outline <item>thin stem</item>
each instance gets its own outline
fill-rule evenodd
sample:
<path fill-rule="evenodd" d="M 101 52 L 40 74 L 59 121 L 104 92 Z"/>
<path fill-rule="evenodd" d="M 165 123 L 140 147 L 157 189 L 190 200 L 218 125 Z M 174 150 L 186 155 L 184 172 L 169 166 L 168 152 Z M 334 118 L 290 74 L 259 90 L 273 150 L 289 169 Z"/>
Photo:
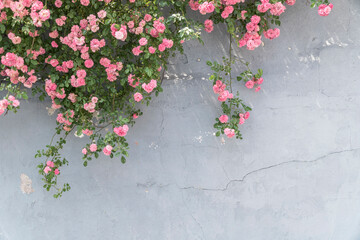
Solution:
<path fill-rule="evenodd" d="M 32 52 L 35 41 L 35 35 L 33 38 L 32 44 L 30 50 L 30 54 Z"/>
<path fill-rule="evenodd" d="M 229 75 L 230 77 L 230 91 L 232 94 L 232 79 L 231 72 L 232 56 L 232 37 L 230 32 L 229 37 L 229 55 L 230 63 L 229 61 L 230 69 Z"/>
<path fill-rule="evenodd" d="M 248 71 L 251 71 L 250 67 L 249 69 L 248 63 L 243 60 L 239 58 L 237 59 L 244 65 L 245 65 Z"/>
<path fill-rule="evenodd" d="M 232 36 L 230 32 L 229 34 L 229 70 L 230 68 L 229 72 L 229 76 L 230 80 L 229 81 L 230 91 L 232 94 L 232 77 L 231 73 L 232 71 L 231 67 L 232 63 Z M 230 100 L 230 116 L 231 118 L 232 103 Z"/>
<path fill-rule="evenodd" d="M 112 124 L 112 122 L 108 123 L 107 125 L 100 127 L 100 129 L 99 130 L 95 132 L 95 134 L 99 132 L 105 128 Z"/>
<path fill-rule="evenodd" d="M 57 132 L 55 132 L 51 139 L 49 146 L 50 145 L 51 146 L 55 136 L 57 135 Z"/>

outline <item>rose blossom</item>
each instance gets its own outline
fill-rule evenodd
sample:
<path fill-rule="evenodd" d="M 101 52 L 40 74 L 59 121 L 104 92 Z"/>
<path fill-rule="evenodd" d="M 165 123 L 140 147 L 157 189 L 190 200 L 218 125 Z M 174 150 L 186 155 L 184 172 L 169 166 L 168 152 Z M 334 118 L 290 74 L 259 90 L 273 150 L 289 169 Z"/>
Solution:
<path fill-rule="evenodd" d="M 254 81 L 250 80 L 251 81 L 246 82 L 245 86 L 250 89 L 254 87 Z"/>
<path fill-rule="evenodd" d="M 124 126 L 116 127 L 112 130 L 118 135 L 122 137 L 126 136 L 127 133 L 129 129 L 130 128 L 126 125 L 122 125 Z"/>
<path fill-rule="evenodd" d="M 222 115 L 219 117 L 219 121 L 222 123 L 226 123 L 228 120 L 228 116 L 226 115 Z"/>
<path fill-rule="evenodd" d="M 49 161 L 48 160 L 46 164 L 48 164 L 46 165 L 53 168 L 55 166 L 54 163 L 55 162 Z"/>
<path fill-rule="evenodd" d="M 146 38 L 142 38 L 139 40 L 139 44 L 142 46 L 146 45 L 148 41 L 147 40 Z"/>
<path fill-rule="evenodd" d="M 46 166 L 43 171 L 46 173 L 44 174 L 49 174 L 47 173 L 51 172 L 51 168 L 48 166 Z"/>
<path fill-rule="evenodd" d="M 82 152 L 85 156 L 87 154 L 87 150 L 88 149 L 84 148 L 83 147 Z"/>
<path fill-rule="evenodd" d="M 136 102 L 140 102 L 143 98 L 142 94 L 138 92 L 134 94 L 134 99 Z"/>
<path fill-rule="evenodd" d="M 294 5 L 296 2 L 296 0 L 286 0 L 286 3 L 289 5 Z"/>
<path fill-rule="evenodd" d="M 95 144 L 91 144 L 89 148 L 91 152 L 93 152 L 97 151 L 97 145 Z"/>
<path fill-rule="evenodd" d="M 235 130 L 233 129 L 225 128 L 224 131 L 225 135 L 229 138 L 232 138 L 235 134 Z"/>
<path fill-rule="evenodd" d="M 333 4 L 325 5 L 327 4 L 321 4 L 318 9 L 318 14 L 321 16 L 328 16 L 330 13 L 333 7 Z"/>
<path fill-rule="evenodd" d="M 97 13 L 98 17 L 102 19 L 106 17 L 107 13 L 105 10 L 102 10 Z"/>
<path fill-rule="evenodd" d="M 113 148 L 112 146 L 108 145 L 103 149 L 103 153 L 108 156 L 110 155 Z"/>

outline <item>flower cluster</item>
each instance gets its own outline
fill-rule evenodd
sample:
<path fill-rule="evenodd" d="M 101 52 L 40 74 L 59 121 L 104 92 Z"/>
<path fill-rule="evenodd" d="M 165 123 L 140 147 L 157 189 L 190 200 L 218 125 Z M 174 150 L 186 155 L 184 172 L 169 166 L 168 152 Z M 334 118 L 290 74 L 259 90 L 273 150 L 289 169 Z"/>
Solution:
<path fill-rule="evenodd" d="M 19 82 L 23 83 L 24 87 L 31 88 L 33 84 L 37 81 L 37 77 L 34 74 L 34 70 L 29 70 L 28 66 L 24 63 L 24 58 L 19 56 L 15 53 L 7 52 L 6 54 L 1 57 L 1 64 L 8 68 L 6 68 L 1 71 L 1 75 L 9 77 L 9 80 L 14 84 L 18 84 Z M 4 53 L 4 49 L 0 47 L 0 53 Z M 22 71 L 23 75 L 20 75 Z M 26 79 L 26 75 L 28 76 Z"/>
<path fill-rule="evenodd" d="M 55 163 L 51 161 L 47 161 L 46 164 L 46 165 L 43 171 L 44 171 L 45 174 L 48 174 L 53 171 L 53 172 L 55 175 L 59 175 L 60 174 L 60 170 L 57 168 L 55 168 Z"/>
<path fill-rule="evenodd" d="M 226 88 L 226 84 L 219 80 L 217 80 L 215 85 L 213 85 L 213 89 L 214 93 L 219 94 L 218 99 L 221 102 L 223 102 L 227 100 L 228 99 L 232 99 L 234 95 L 227 90 L 225 90 Z"/>
<path fill-rule="evenodd" d="M 84 104 L 84 109 L 90 113 L 94 113 L 95 111 L 96 103 L 98 102 L 98 98 L 96 97 L 92 97 L 91 102 L 87 103 Z"/>
<path fill-rule="evenodd" d="M 205 21 L 205 31 L 209 33 L 213 31 L 214 27 L 213 26 L 213 21 L 209 19 L 208 19 L 206 20 Z"/>
<path fill-rule="evenodd" d="M 14 96 L 10 95 L 10 96 L 7 97 L 9 98 L 5 98 L 1 100 L 0 101 L 0 115 L 1 115 L 10 107 L 16 108 L 19 107 L 20 103 L 19 100 L 17 100 Z"/>
<path fill-rule="evenodd" d="M 246 82 L 245 85 L 248 89 L 251 89 L 255 87 L 255 92 L 258 92 L 261 88 L 260 86 L 263 82 L 263 78 L 261 77 L 257 79 L 255 78 L 254 78 Z"/>
<path fill-rule="evenodd" d="M 129 129 L 128 125 L 122 125 L 124 126 L 116 127 L 113 129 L 114 133 L 115 133 L 119 136 L 122 137 L 126 136 L 126 135 L 129 130 Z"/>
<path fill-rule="evenodd" d="M 333 4 L 328 4 L 330 5 L 325 4 L 321 4 L 318 9 L 318 14 L 321 16 L 328 16 L 330 13 L 333 7 Z"/>
<path fill-rule="evenodd" d="M 68 110 L 65 114 L 61 113 L 58 114 L 56 119 L 58 123 L 63 124 L 63 128 L 65 131 L 69 131 L 71 130 L 70 126 L 72 125 L 73 119 L 75 112 L 72 110 Z"/>

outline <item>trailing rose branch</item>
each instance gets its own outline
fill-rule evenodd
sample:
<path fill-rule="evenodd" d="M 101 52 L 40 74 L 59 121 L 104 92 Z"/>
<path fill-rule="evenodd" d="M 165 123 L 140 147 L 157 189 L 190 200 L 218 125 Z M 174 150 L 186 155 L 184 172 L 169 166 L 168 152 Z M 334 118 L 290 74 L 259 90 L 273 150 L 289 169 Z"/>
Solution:
<path fill-rule="evenodd" d="M 249 116 L 250 107 L 246 105 L 240 97 L 239 90 L 234 91 L 232 66 L 236 63 L 243 64 L 247 69 L 236 77 L 237 81 L 243 82 L 246 88 L 258 91 L 263 80 L 261 68 L 253 74 L 247 62 L 233 57 L 232 50 L 235 41 L 239 47 L 254 50 L 263 44 L 262 36 L 270 40 L 280 36 L 280 28 L 271 28 L 272 25 L 280 26 L 280 15 L 284 13 L 287 7 L 295 4 L 296 0 L 223 0 L 201 1 L 187 0 L 182 1 L 170 0 L 60 0 L 50 1 L 28 0 L 0 0 L 0 53 L 1 61 L 0 70 L 1 78 L 0 91 L 4 93 L 4 97 L 0 102 L 0 115 L 5 115 L 10 111 L 17 112 L 20 107 L 20 99 L 28 99 L 27 89 L 31 89 L 34 96 L 38 96 L 40 100 L 51 99 L 50 113 L 57 111 L 55 136 L 61 135 L 53 146 L 54 137 L 46 148 L 35 153 L 37 158 L 43 157 L 47 159 L 37 167 L 45 183 L 44 188 L 49 191 L 53 186 L 57 191 L 55 198 L 71 188 L 68 184 L 57 188 L 57 181 L 61 173 L 60 167 L 69 163 L 59 152 L 65 145 L 67 136 L 72 132 L 77 136 L 86 135 L 88 142 L 82 150 L 84 167 L 91 160 L 103 154 L 110 157 L 119 157 L 125 163 L 129 147 L 125 137 L 138 117 L 142 115 L 138 104 L 149 104 L 153 95 L 157 96 L 163 90 L 161 85 L 168 58 L 177 52 L 183 53 L 183 42 L 194 38 L 201 42 L 201 28 L 209 33 L 213 31 L 215 24 L 224 23 L 230 36 L 229 57 L 224 57 L 223 63 L 207 62 L 214 72 L 210 78 L 213 82 L 213 90 L 218 96 L 223 112 L 214 125 L 217 137 L 224 133 L 227 137 L 241 138 L 240 127 Z M 327 16 L 334 6 L 326 0 L 310 0 L 311 7 L 317 6 L 319 16 Z M 205 21 L 198 21 L 187 17 L 188 7 L 206 17 Z"/>

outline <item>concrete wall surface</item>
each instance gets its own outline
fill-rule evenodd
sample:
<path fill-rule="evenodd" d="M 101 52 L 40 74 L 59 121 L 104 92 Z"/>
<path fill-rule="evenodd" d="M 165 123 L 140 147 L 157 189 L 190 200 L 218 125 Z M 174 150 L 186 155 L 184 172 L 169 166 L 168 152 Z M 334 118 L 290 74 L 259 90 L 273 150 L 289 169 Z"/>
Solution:
<path fill-rule="evenodd" d="M 124 166 L 119 159 L 100 158 L 89 163 L 87 169 L 82 166 L 81 149 L 87 142 L 86 138 L 79 139 L 72 136 L 63 152 L 70 162 L 70 166 L 62 169 L 62 178 L 71 184 L 72 190 L 59 199 L 53 199 L 52 195 L 43 190 L 36 166 L 40 160 L 34 158 L 35 151 L 49 143 L 55 123 L 55 115 L 48 117 L 46 108 L 49 104 L 34 99 L 22 102 L 22 108 L 18 114 L 10 114 L 0 119 L 0 240 L 34 240 L 43 239 L 66 240 L 90 239 L 159 240 L 165 239 L 186 240 L 360 240 L 360 232 L 360 0 L 333 0 L 334 8 L 329 17 L 321 17 L 303 1 L 299 1 L 281 17 L 282 21 L 280 38 L 272 41 L 265 40 L 265 46 L 250 52 L 244 49 L 236 49 L 236 55 L 252 62 L 251 68 L 264 68 L 263 89 L 258 94 L 239 85 L 244 100 L 254 108 L 249 119 L 241 128 L 244 140 L 215 138 L 212 126 L 221 109 L 208 78 L 211 72 L 205 60 L 220 60 L 228 51 L 229 39 L 220 25 L 211 35 L 204 32 L 204 46 L 194 41 L 185 43 L 185 55 L 172 58 L 163 84 L 164 92 L 152 102 L 129 132 L 130 157 Z M 24 173 L 30 177 L 35 191 L 31 194 L 23 194 L 20 189 L 20 176 Z M 236 71 L 243 70 L 242 66 L 236 66 Z"/>

